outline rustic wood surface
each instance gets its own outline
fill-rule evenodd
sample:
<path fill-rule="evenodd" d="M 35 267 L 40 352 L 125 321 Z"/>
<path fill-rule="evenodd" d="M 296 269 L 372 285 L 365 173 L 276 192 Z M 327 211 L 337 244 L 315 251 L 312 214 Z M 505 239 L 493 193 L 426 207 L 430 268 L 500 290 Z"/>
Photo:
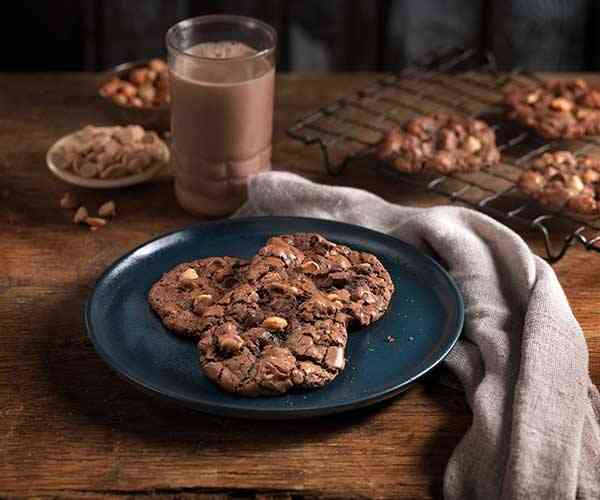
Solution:
<path fill-rule="evenodd" d="M 43 160 L 48 147 L 59 137 L 89 123 L 109 123 L 95 97 L 96 75 L 0 75 L 0 497 L 50 496 L 100 498 L 146 495 L 204 498 L 439 498 L 445 463 L 472 419 L 460 393 L 428 381 L 420 383 L 404 395 L 370 408 L 331 417 L 291 422 L 256 422 L 206 416 L 155 400 L 121 380 L 99 359 L 85 336 L 81 308 L 101 271 L 116 258 L 153 236 L 197 222 L 176 205 L 169 179 L 120 191 L 102 192 L 72 189 L 50 175 Z M 367 188 L 394 202 L 429 205 L 441 199 L 392 184 L 363 169 L 333 180 L 323 174 L 316 149 L 303 147 L 285 137 L 284 130 L 298 116 L 371 81 L 373 74 L 325 76 L 293 75 L 279 77 L 276 110 L 275 164 L 317 180 Z M 593 269 L 600 264 L 600 256 L 573 249 L 555 268 L 588 339 L 592 380 L 600 384 L 600 280 Z M 72 213 L 58 208 L 59 197 L 68 190 L 78 195 L 91 210 L 110 197 L 117 202 L 118 217 L 96 234 L 71 223 Z M 533 246 L 540 243 L 530 234 Z"/>

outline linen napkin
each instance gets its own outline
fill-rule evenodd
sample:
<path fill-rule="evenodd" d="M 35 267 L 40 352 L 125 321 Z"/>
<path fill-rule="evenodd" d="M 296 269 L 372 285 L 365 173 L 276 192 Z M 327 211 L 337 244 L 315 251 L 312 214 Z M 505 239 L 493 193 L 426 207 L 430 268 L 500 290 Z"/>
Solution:
<path fill-rule="evenodd" d="M 343 221 L 387 233 L 415 246 L 439 259 L 457 282 L 465 300 L 466 320 L 463 336 L 445 361 L 445 366 L 460 380 L 473 413 L 473 424 L 451 456 L 444 476 L 444 494 L 447 499 L 600 499 L 600 395 L 588 376 L 588 354 L 585 339 L 553 270 L 546 262 L 532 254 L 525 242 L 507 227 L 480 213 L 465 208 L 446 206 L 424 209 L 403 207 L 389 203 L 370 193 L 352 188 L 322 186 L 290 173 L 271 172 L 250 178 L 248 201 L 235 216 L 270 215 L 306 216 Z"/>

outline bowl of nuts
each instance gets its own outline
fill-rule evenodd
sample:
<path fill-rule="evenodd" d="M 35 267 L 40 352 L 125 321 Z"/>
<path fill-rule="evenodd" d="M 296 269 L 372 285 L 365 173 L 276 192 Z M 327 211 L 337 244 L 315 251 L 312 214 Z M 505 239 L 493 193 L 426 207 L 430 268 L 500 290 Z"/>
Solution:
<path fill-rule="evenodd" d="M 106 127 L 98 127 L 89 125 L 58 140 L 47 152 L 47 164 L 50 171 L 56 176 L 66 182 L 83 187 L 94 188 L 115 188 L 133 185 L 149 180 L 169 164 L 170 158 L 169 148 L 154 131 L 148 131 L 138 125 Z"/>
<path fill-rule="evenodd" d="M 122 124 L 135 124 L 160 132 L 168 131 L 170 127 L 170 111 L 169 104 L 170 100 L 168 67 L 165 61 L 156 58 L 150 60 L 125 63 L 114 68 L 106 73 L 106 77 L 99 89 L 99 95 L 106 104 L 106 108 L 112 119 Z"/>

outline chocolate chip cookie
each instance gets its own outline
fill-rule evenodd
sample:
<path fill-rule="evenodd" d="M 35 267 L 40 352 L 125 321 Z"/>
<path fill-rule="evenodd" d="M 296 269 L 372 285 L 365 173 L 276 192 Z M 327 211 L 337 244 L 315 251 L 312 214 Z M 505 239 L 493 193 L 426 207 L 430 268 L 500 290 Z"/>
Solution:
<path fill-rule="evenodd" d="M 565 207 L 574 212 L 585 214 L 596 214 L 600 212 L 600 155 L 583 155 L 577 157 L 568 151 L 557 151 L 545 153 L 534 160 L 529 169 L 522 174 L 518 184 L 519 189 L 544 205 L 555 208 Z"/>
<path fill-rule="evenodd" d="M 178 265 L 170 271 L 164 274 L 158 282 L 154 284 L 149 293 L 148 299 L 151 306 L 169 330 L 182 335 L 191 336 L 197 336 L 218 321 L 218 317 L 206 316 L 198 314 L 219 300 L 222 296 L 241 282 L 248 264 L 245 260 L 229 257 L 212 257 Z"/>
<path fill-rule="evenodd" d="M 509 116 L 536 130 L 541 135 L 548 138 L 576 138 L 588 135 L 595 135 L 600 133 L 600 89 L 591 87 L 584 81 L 580 79 L 565 81 L 555 81 L 542 83 L 536 86 L 521 86 L 510 89 L 505 96 L 505 102 L 509 109 Z"/>
<path fill-rule="evenodd" d="M 458 172 L 471 172 L 479 170 L 482 166 L 496 164 L 501 156 L 496 146 L 495 132 L 483 121 L 447 114 L 439 113 L 417 117 L 411 120 L 401 129 L 397 128 L 390 130 L 379 145 L 376 153 L 379 159 L 388 161 L 399 171 L 411 174 L 426 172 L 435 172 L 447 175 Z"/>

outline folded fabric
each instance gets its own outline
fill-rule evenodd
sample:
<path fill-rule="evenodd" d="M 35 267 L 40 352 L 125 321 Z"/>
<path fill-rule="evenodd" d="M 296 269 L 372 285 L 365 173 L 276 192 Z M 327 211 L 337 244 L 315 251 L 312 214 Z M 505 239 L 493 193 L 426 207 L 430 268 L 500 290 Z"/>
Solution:
<path fill-rule="evenodd" d="M 250 179 L 248 201 L 235 216 L 277 215 L 304 216 L 343 221 L 391 234 L 440 260 L 455 279 L 463 295 L 466 308 L 464 335 L 445 361 L 445 366 L 460 380 L 473 413 L 472 426 L 452 454 L 444 477 L 444 491 L 446 499 L 596 499 L 600 498 L 600 395 L 588 376 L 588 354 L 585 339 L 553 270 L 547 263 L 533 254 L 523 240 L 509 228 L 480 213 L 464 208 L 449 206 L 421 209 L 397 206 L 359 189 L 319 185 L 290 173 L 270 172 Z"/>

